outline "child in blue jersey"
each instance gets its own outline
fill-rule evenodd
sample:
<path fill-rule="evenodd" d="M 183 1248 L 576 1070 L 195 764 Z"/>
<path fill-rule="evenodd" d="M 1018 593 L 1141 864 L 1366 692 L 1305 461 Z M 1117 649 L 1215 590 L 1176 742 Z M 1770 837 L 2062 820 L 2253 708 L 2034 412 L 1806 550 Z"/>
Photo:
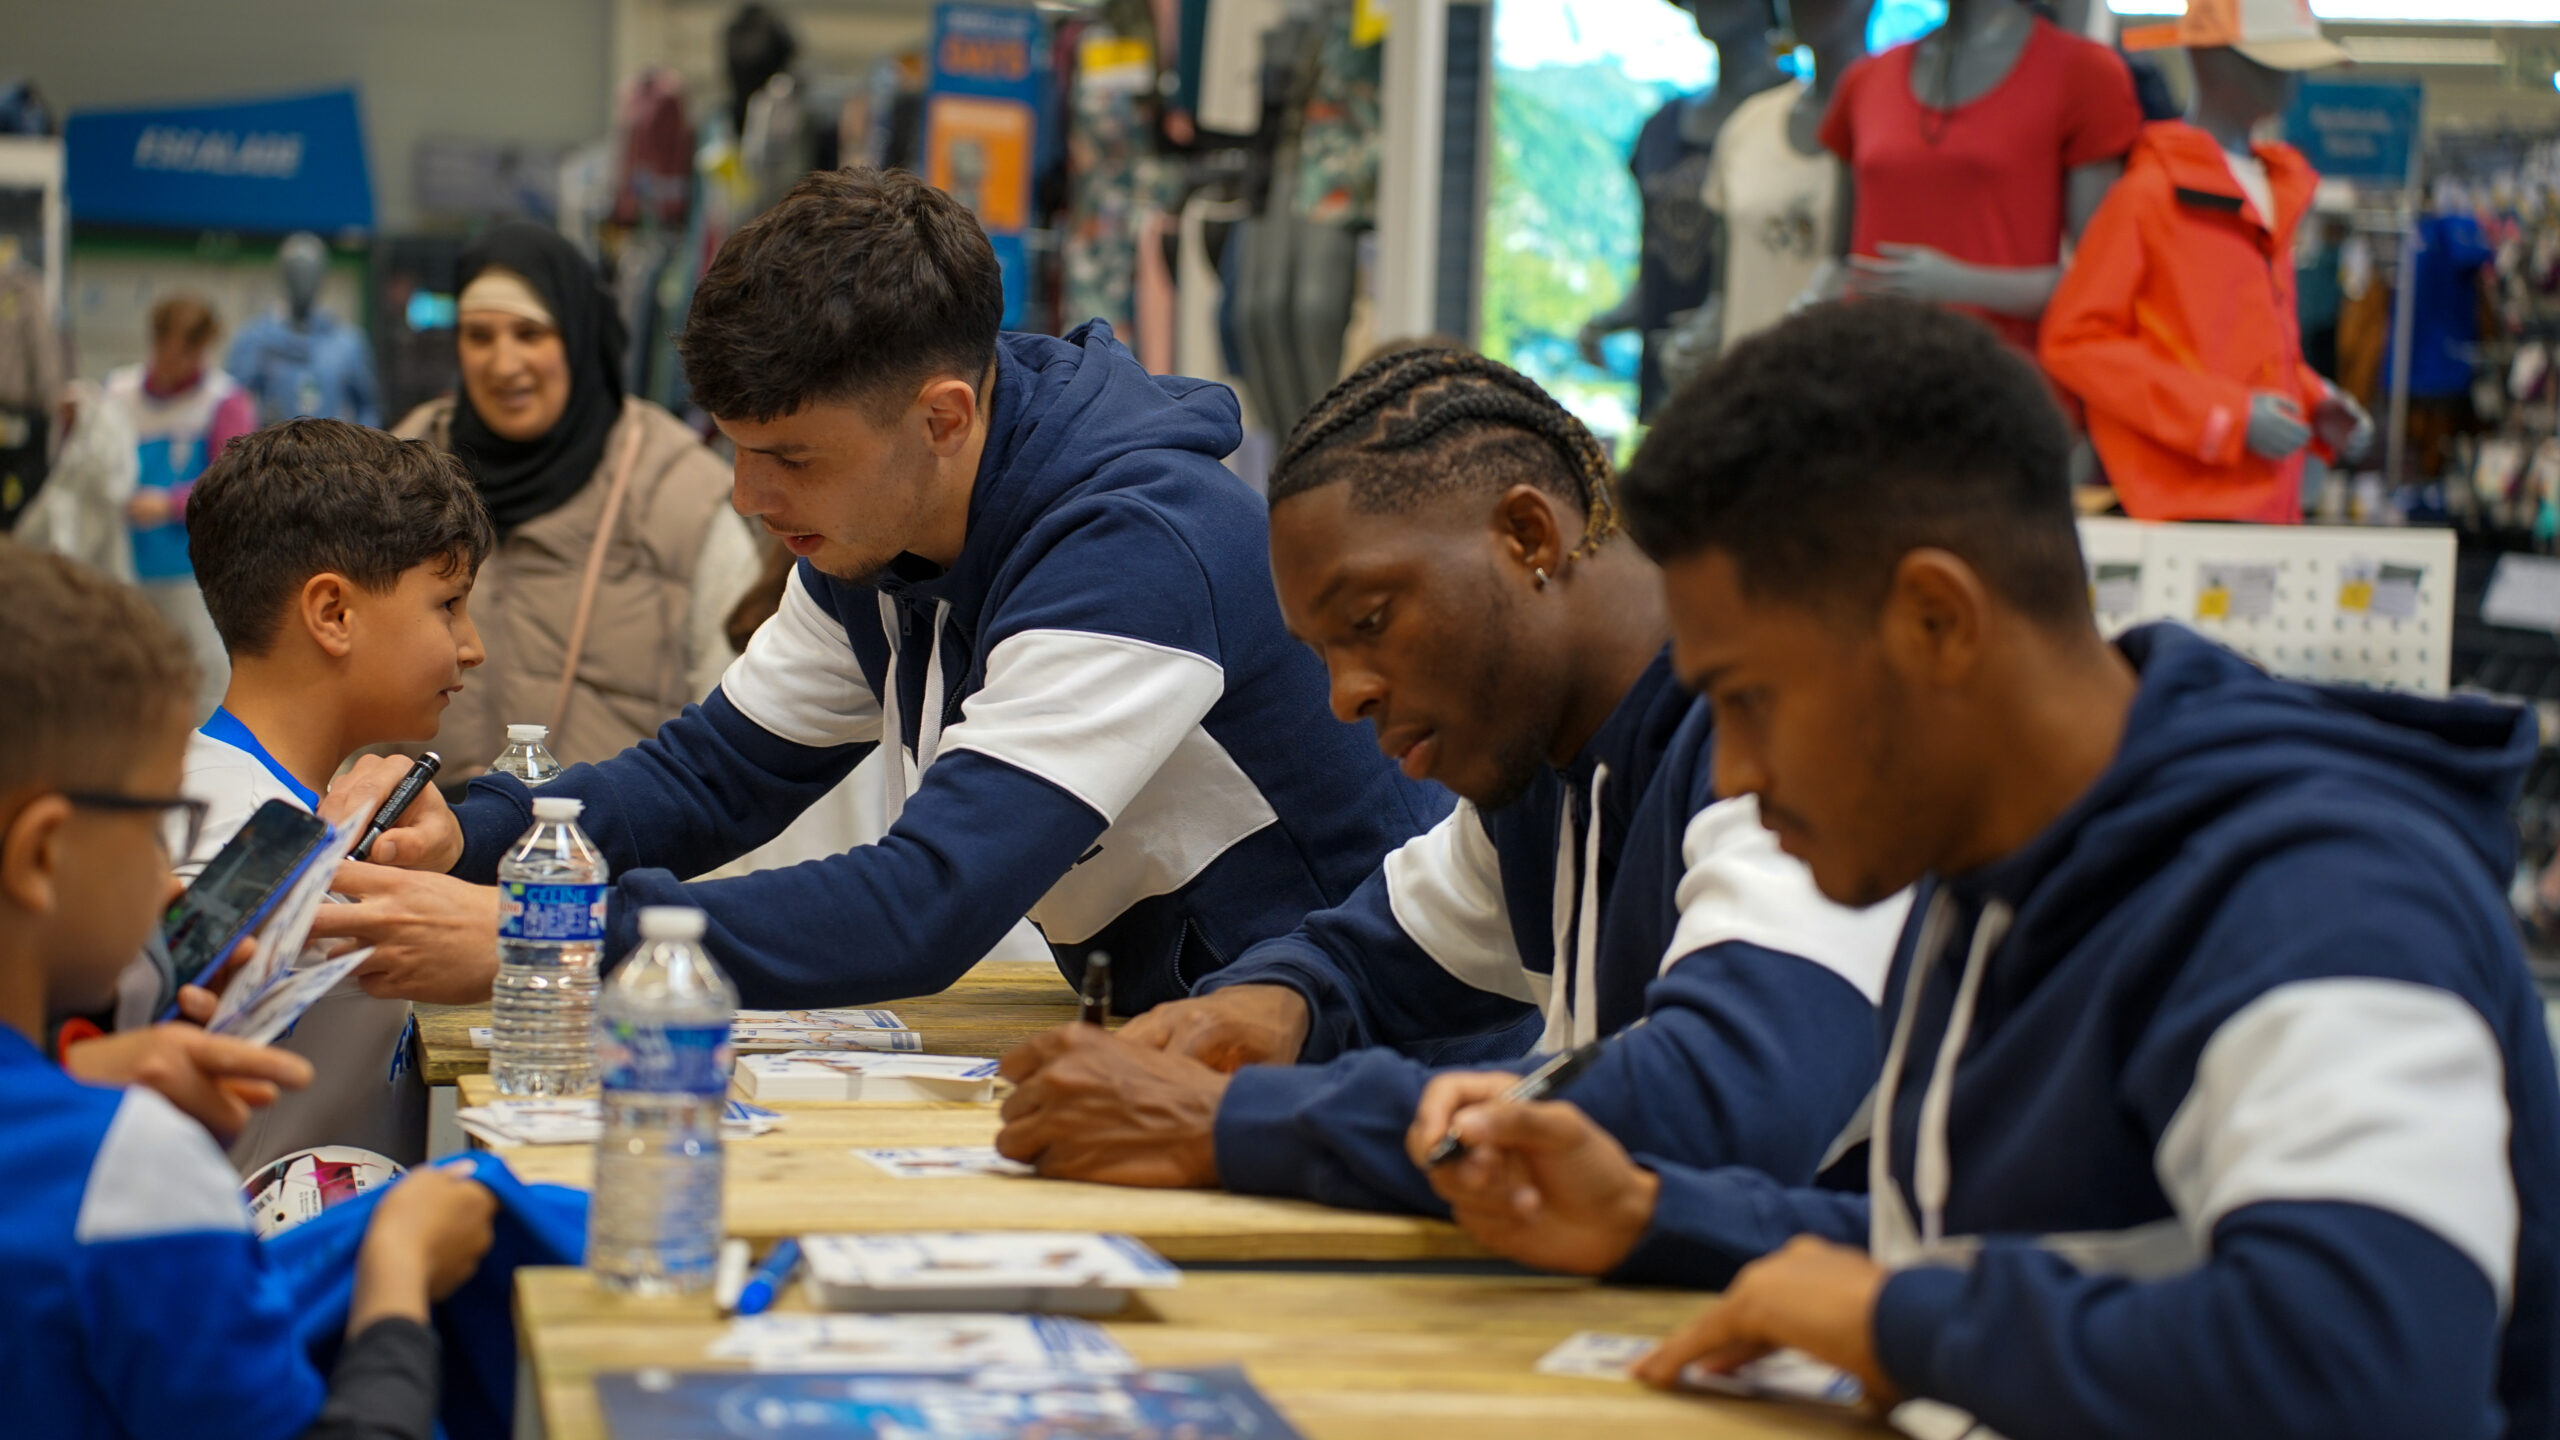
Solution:
<path fill-rule="evenodd" d="M 433 1432 L 440 1358 L 428 1306 L 467 1278 L 490 1242 L 494 1201 L 482 1186 L 443 1170 L 411 1176 L 382 1198 L 360 1252 L 346 1346 L 330 1376 L 315 1371 L 295 1336 L 284 1287 L 253 1238 L 236 1179 L 211 1136 L 151 1088 L 97 1089 L 64 1075 L 42 1045 L 58 1017 L 97 1010 L 177 889 L 168 851 L 191 826 L 194 803 L 179 795 L 195 672 L 184 643 L 141 596 L 61 558 L 0 541 L 0 735 L 0 1096 L 0 1328 L 0 1378 L 11 1432 L 65 1440 L 120 1437 L 426 1437 Z"/>
<path fill-rule="evenodd" d="M 1639 1367 L 1656 1384 L 1792 1346 L 1850 1372 L 1913 1433 L 2013 1437 L 2554 1437 L 2560 1421 L 2560 1077 L 2504 893 L 2516 861 L 2509 809 L 2536 748 L 2532 718 L 2498 706 L 2289 684 L 2184 628 L 2151 625 L 2107 642 L 2095 626 L 2066 486 L 2068 431 L 2032 366 L 1970 320 L 1901 301 L 1815 309 L 1733 350 L 1668 408 L 1623 486 L 1633 533 L 1663 565 L 1680 674 L 1717 707 L 1716 788 L 1746 797 L 1832 898 L 1858 904 L 1924 881 L 1890 978 L 1866 1195 L 1785 1188 L 1764 1176 L 1631 1157 L 1570 1105 L 1427 1101 L 1407 1146 L 1420 1154 L 1453 1118 L 1469 1156 L 1433 1173 L 1463 1225 L 1500 1251 L 1627 1278 L 1727 1288 L 1723 1302 Z"/>
<path fill-rule="evenodd" d="M 176 869 L 192 879 L 263 803 L 277 801 L 353 826 L 370 819 L 357 803 L 323 804 L 320 795 L 347 756 L 368 746 L 433 740 L 445 709 L 484 654 L 467 606 L 475 574 L 494 543 L 494 530 L 471 480 L 453 460 L 425 444 L 336 420 L 302 419 L 271 426 L 233 443 L 193 489 L 190 524 L 197 579 L 232 666 L 223 702 L 189 741 L 184 790 L 209 806 L 202 833 Z M 357 974 L 317 1002 L 279 1046 L 313 1061 L 317 1080 L 255 1116 L 232 1149 L 234 1164 L 245 1174 L 296 1151 L 323 1145 L 359 1147 L 408 1166 L 424 1159 L 426 1094 L 414 1052 L 410 1001 L 366 994 L 369 975 Z"/>

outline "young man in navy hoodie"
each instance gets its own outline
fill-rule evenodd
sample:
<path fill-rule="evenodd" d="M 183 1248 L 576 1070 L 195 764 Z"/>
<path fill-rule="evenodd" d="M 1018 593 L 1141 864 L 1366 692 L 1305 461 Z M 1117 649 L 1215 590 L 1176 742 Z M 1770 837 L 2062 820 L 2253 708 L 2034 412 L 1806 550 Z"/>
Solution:
<path fill-rule="evenodd" d="M 1271 591 L 1261 504 L 1218 461 L 1240 441 L 1237 401 L 1219 385 L 1148 375 L 1099 323 L 1060 338 L 999 334 L 1003 284 L 986 237 L 966 209 L 911 175 L 858 168 L 817 174 L 729 240 L 697 290 L 680 347 L 693 395 L 737 446 L 736 503 L 802 557 L 782 603 L 711 697 L 613 761 L 573 768 L 544 789 L 584 800 L 582 822 L 615 870 L 606 951 L 628 950 L 640 905 L 680 903 L 709 912 L 711 946 L 754 1006 L 861 1004 L 944 989 L 1026 914 L 1042 928 L 1072 981 L 1095 950 L 1112 955 L 1116 1007 L 1128 1014 L 1185 994 L 1196 980 L 1349 894 L 1389 850 L 1441 818 L 1447 795 L 1405 778 L 1357 732 L 1327 716 L 1322 666 L 1286 635 Z M 378 943 L 373 978 L 391 993 L 450 993 L 452 972 L 492 970 L 497 892 L 434 877 L 356 873 L 365 904 L 337 907 L 322 928 Z M 730 879 L 682 884 L 771 838 L 876 747 L 890 759 L 885 838 L 826 860 Z M 428 797 L 383 842 L 393 863 L 485 882 L 529 821 L 530 794 L 507 777 L 484 777 L 456 813 Z M 386 792 L 397 765 L 371 765 L 340 784 Z"/>
<path fill-rule="evenodd" d="M 1569 1106 L 1426 1105 L 1408 1142 L 1420 1148 L 1453 1110 L 1470 1157 L 1434 1175 L 1463 1222 L 1504 1249 L 1537 1231 L 1591 1272 L 1728 1288 L 1726 1299 L 1640 1367 L 1655 1384 L 1792 1346 L 1844 1368 L 1929 1434 L 2377 1437 L 2555 1435 L 2560 1302 L 2560 1081 L 2502 889 L 2515 861 L 2507 810 L 2536 745 L 2530 718 L 2493 706 L 2287 684 L 2178 626 L 2143 627 L 2109 645 L 2095 630 L 2063 479 L 2067 434 L 2036 373 L 1984 330 L 1919 305 L 1879 302 L 1815 310 L 1735 350 L 1670 407 L 1625 484 L 1633 532 L 1664 565 L 1680 674 L 1718 707 L 1717 788 L 1759 798 L 1762 816 L 1831 897 L 1852 904 L 1925 882 L 1886 993 L 1889 1037 L 1866 1197 L 1783 1189 L 1765 1177 L 1633 1159 Z"/>
<path fill-rule="evenodd" d="M 1747 799 L 1719 806 L 1706 788 L 1710 716 L 1672 680 L 1659 575 L 1620 533 L 1607 455 L 1584 427 L 1530 380 L 1482 356 L 1426 347 L 1383 357 L 1358 371 L 1299 423 L 1272 474 L 1272 564 L 1284 617 L 1329 668 L 1337 716 L 1370 722 L 1385 750 L 1463 797 L 1449 820 L 1393 852 L 1345 905 L 1319 913 L 1115 1034 L 1070 1024 L 1014 1050 L 1001 1150 L 1054 1176 L 1131 1184 L 1208 1185 L 1375 1208 L 1442 1209 L 1401 1142 L 1434 1061 L 1514 1060 L 1514 1070 L 1647 1017 L 1575 1085 L 1575 1096 L 1623 1138 L 1702 1164 L 1742 1164 L 1807 1181 L 1872 1084 L 1878 1053 L 1873 1010 L 1904 905 L 1852 912 L 1821 899 L 1802 865 L 1780 854 Z M 1649 1097 L 1680 1083 L 1718 1095 L 1718 1124 L 1667 1112 Z"/>

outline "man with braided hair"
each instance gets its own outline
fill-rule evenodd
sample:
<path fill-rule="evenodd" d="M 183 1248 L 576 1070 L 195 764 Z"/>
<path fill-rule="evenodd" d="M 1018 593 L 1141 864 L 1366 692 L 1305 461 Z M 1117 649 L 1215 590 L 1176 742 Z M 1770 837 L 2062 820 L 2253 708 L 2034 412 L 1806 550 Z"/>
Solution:
<path fill-rule="evenodd" d="M 1854 912 L 1826 902 L 1759 824 L 1752 803 L 1718 804 L 1709 787 L 1711 718 L 1672 678 L 1659 573 L 1619 532 L 1610 464 L 1592 435 L 1528 379 L 1463 350 L 1424 348 L 1378 356 L 1324 399 L 1285 444 L 1270 485 L 1272 568 L 1288 628 L 1325 658 L 1338 716 L 1368 720 L 1409 777 L 1439 779 L 1462 798 L 1446 822 L 1394 852 L 1346 904 L 1317 914 L 1114 1035 L 1070 1026 L 1016 1048 L 1000 1149 L 1057 1176 L 1131 1184 L 1209 1185 L 1373 1208 L 1446 1211 L 1402 1145 L 1434 1065 L 1530 1063 L 1645 1019 L 1576 1083 L 1573 1097 L 1632 1147 L 1811 1179 L 1869 1087 L 1878 1061 L 1873 1006 L 1904 905 Z M 1668 1094 L 1703 1095 L 1704 1107 L 1665 1105 Z"/>

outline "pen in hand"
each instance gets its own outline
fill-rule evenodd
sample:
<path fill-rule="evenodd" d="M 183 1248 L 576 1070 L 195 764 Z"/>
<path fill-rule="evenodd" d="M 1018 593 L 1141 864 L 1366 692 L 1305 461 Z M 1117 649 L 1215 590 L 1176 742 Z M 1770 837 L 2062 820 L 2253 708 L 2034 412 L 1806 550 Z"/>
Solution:
<path fill-rule="evenodd" d="M 1613 1040 L 1644 1023 L 1640 1020 L 1626 1029 L 1551 1057 L 1505 1090 L 1496 1103 L 1533 1103 L 1544 1100 L 1583 1074 Z M 1467 1148 L 1456 1133 L 1454 1127 L 1427 1153 L 1427 1164 L 1436 1167 L 1459 1158 Z"/>
<path fill-rule="evenodd" d="M 1111 981 L 1110 970 L 1111 960 L 1107 952 L 1096 950 L 1088 953 L 1079 996 L 1079 1022 L 1097 1026 L 1106 1025 L 1110 1005 Z"/>
<path fill-rule="evenodd" d="M 374 814 L 349 854 L 349 858 L 360 861 L 367 859 L 374 844 L 408 807 L 441 767 L 440 756 L 430 751 L 418 758 Z"/>

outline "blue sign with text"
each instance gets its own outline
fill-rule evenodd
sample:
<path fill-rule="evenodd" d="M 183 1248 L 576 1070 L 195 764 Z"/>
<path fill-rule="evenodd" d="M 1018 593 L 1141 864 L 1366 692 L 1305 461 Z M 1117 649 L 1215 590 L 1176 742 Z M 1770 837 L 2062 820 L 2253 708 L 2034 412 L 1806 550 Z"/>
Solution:
<path fill-rule="evenodd" d="M 67 205 L 75 221 L 182 229 L 224 229 L 276 233 L 305 229 L 328 233 L 371 229 L 375 212 L 355 91 L 337 90 L 306 96 L 206 105 L 73 113 L 65 126 L 65 184 Z"/>
<path fill-rule="evenodd" d="M 2408 184 L 2410 161 L 2419 141 L 2424 96 L 2419 82 L 2304 79 L 2283 119 L 2285 141 L 2299 149 L 2322 176 L 2395 186 Z"/>

